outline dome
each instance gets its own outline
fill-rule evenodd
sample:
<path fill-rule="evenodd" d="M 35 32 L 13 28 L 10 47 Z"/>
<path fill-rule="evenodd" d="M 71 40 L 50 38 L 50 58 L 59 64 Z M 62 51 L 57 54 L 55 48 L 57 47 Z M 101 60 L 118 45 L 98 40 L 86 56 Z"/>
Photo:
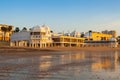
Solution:
<path fill-rule="evenodd" d="M 45 29 L 42 27 L 38 25 L 36 26 L 34 26 L 31 30 L 31 32 L 45 32 Z"/>
<path fill-rule="evenodd" d="M 46 25 L 42 25 L 42 26 L 46 31 L 50 31 L 50 28 Z"/>

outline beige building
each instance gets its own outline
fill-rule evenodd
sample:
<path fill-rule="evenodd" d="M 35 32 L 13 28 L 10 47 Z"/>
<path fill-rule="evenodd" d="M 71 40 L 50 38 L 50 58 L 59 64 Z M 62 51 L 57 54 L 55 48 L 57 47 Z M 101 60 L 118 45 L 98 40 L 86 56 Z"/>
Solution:
<path fill-rule="evenodd" d="M 10 36 L 13 32 L 13 28 L 15 28 L 11 25 L 3 24 L 0 24 L 0 41 L 10 41 Z M 12 30 L 10 31 L 6 31 L 4 34 L 4 31 L 2 31 L 1 27 L 4 27 L 8 29 L 9 26 L 12 26 Z"/>

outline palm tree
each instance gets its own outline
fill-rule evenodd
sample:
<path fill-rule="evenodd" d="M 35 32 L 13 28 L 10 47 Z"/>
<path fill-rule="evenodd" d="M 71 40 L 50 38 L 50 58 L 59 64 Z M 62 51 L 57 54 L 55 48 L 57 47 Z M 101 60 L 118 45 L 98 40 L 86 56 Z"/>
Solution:
<path fill-rule="evenodd" d="M 12 26 L 7 26 L 9 27 L 2 26 L 1 29 L 4 33 L 3 38 L 4 41 L 5 39 L 6 33 L 11 31 L 12 30 Z"/>
<path fill-rule="evenodd" d="M 83 32 L 81 35 L 81 37 L 84 37 L 85 36 Z"/>
<path fill-rule="evenodd" d="M 52 29 L 50 32 L 53 33 Z"/>
<path fill-rule="evenodd" d="M 10 33 L 12 30 L 13 26 L 8 26 L 7 31 L 8 33 L 9 31 L 9 36 L 12 34 Z M 9 40 L 10 42 L 10 37 Z"/>
<path fill-rule="evenodd" d="M 14 32 L 19 32 L 20 31 L 19 27 L 16 27 Z"/>
<path fill-rule="evenodd" d="M 27 31 L 27 28 L 25 27 L 23 27 L 22 31 Z"/>
<path fill-rule="evenodd" d="M 12 29 L 12 26 L 8 26 L 7 32 L 8 31 L 9 33 Z"/>
<path fill-rule="evenodd" d="M 2 30 L 4 34 L 3 35 L 3 40 L 5 40 L 5 36 L 7 31 L 7 28 L 4 26 L 2 26 L 1 29 Z"/>

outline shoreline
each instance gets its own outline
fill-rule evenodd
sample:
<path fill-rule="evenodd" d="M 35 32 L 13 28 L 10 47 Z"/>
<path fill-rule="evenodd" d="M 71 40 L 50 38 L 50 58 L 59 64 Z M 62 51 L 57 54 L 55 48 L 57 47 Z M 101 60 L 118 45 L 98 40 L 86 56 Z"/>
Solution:
<path fill-rule="evenodd" d="M 115 48 L 107 47 L 52 47 L 42 48 L 38 48 L 24 47 L 16 47 L 2 46 L 4 47 L 0 47 L 0 52 L 2 50 L 6 50 L 4 51 L 9 50 L 13 51 L 13 50 L 18 52 L 21 51 L 35 51 L 46 52 L 50 51 L 48 52 L 57 51 L 120 51 L 120 47 Z"/>

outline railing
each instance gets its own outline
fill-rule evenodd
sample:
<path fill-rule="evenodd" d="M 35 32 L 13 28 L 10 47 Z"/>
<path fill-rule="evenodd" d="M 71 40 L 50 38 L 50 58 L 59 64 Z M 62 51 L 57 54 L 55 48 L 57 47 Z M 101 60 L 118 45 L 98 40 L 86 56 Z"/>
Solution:
<path fill-rule="evenodd" d="M 47 38 L 45 36 L 41 36 L 37 35 L 38 36 L 32 36 L 29 38 L 34 39 L 46 38 L 45 39 Z"/>

